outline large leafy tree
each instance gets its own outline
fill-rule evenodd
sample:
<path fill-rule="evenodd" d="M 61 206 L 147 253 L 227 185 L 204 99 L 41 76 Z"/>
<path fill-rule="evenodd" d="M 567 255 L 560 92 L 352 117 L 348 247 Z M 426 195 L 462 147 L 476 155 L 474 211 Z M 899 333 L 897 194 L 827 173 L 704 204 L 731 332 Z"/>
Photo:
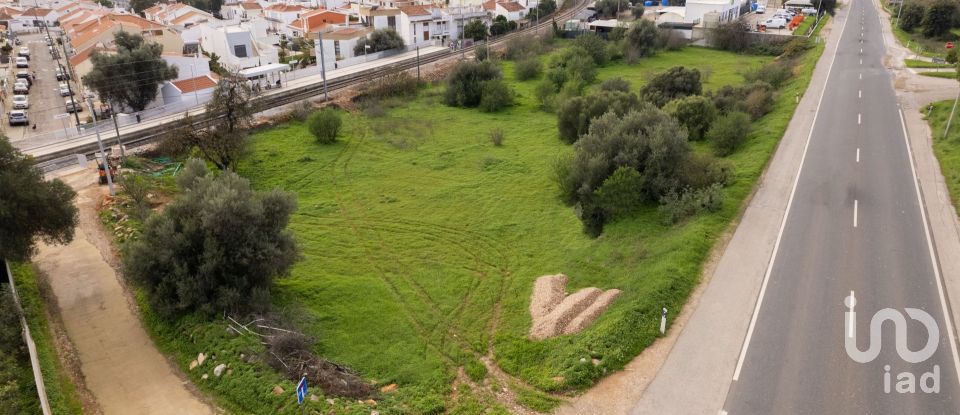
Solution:
<path fill-rule="evenodd" d="M 702 92 L 702 88 L 700 72 L 696 69 L 688 69 L 681 66 L 677 66 L 658 74 L 640 90 L 640 98 L 657 106 L 662 107 L 667 103 L 675 99 L 693 95 L 700 95 Z"/>
<path fill-rule="evenodd" d="M 135 13 L 140 14 L 145 10 L 157 4 L 158 0 L 130 0 L 130 6 L 134 11 Z"/>
<path fill-rule="evenodd" d="M 905 31 L 910 32 L 921 24 L 924 17 L 925 10 L 923 5 L 912 2 L 904 5 L 899 22 L 900 27 Z"/>
<path fill-rule="evenodd" d="M 923 36 L 929 38 L 938 38 L 946 34 L 950 31 L 954 20 L 954 16 L 957 10 L 957 6 L 955 2 L 950 0 L 936 0 L 927 10 L 922 22 L 923 30 Z"/>
<path fill-rule="evenodd" d="M 128 245 L 124 258 L 125 274 L 141 285 L 147 291 L 152 306 L 161 316 L 170 317 L 197 311 L 205 314 L 261 309 L 269 307 L 269 292 L 274 278 L 286 274 L 300 257 L 292 234 L 287 228 L 290 216 L 297 209 L 294 195 L 277 190 L 264 192 L 254 191 L 247 180 L 230 171 L 217 174 L 209 173 L 201 160 L 192 159 L 177 179 L 182 192 L 159 214 L 151 216 L 145 223 L 141 237 Z"/>
<path fill-rule="evenodd" d="M 392 49 L 403 48 L 405 44 L 401 36 L 392 28 L 378 29 L 371 33 L 369 37 L 360 39 L 355 45 L 354 50 L 354 55 L 364 55 L 366 46 L 370 44 L 370 49 L 366 50 L 366 53 L 373 53 Z"/>
<path fill-rule="evenodd" d="M 644 19 L 636 20 L 626 32 L 625 53 L 630 57 L 640 58 L 654 55 L 658 50 L 662 48 L 663 41 L 661 32 L 654 22 Z"/>
<path fill-rule="evenodd" d="M 76 195 L 74 191 L 60 180 L 44 180 L 42 170 L 35 165 L 30 157 L 24 155 L 11 145 L 7 138 L 0 136 L 0 259 L 22 261 L 27 260 L 35 252 L 37 238 L 47 243 L 68 243 L 72 240 L 77 219 L 77 210 L 72 202 Z"/>
<path fill-rule="evenodd" d="M 467 23 L 464 27 L 464 37 L 467 38 L 473 39 L 474 41 L 478 41 L 486 38 L 488 30 L 487 26 L 482 20 L 478 19 L 473 19 Z"/>
<path fill-rule="evenodd" d="M 165 81 L 177 78 L 177 68 L 166 63 L 162 58 L 162 45 L 145 41 L 141 35 L 122 31 L 114 33 L 114 39 L 117 49 L 116 53 L 105 53 L 95 52 L 91 57 L 93 68 L 84 78 L 85 83 L 98 93 L 101 98 L 118 105 L 137 111 L 141 111 L 156 98 L 159 85 Z"/>
<path fill-rule="evenodd" d="M 207 128 L 196 128 L 193 118 L 188 118 L 182 123 L 183 127 L 170 133 L 164 144 L 174 151 L 186 153 L 191 149 L 196 148 L 204 158 L 221 170 L 231 169 L 246 153 L 248 146 L 248 131 L 253 122 L 256 110 L 252 102 L 252 91 L 241 79 L 225 78 L 215 88 L 211 99 L 206 106 L 206 112 L 210 118 Z"/>

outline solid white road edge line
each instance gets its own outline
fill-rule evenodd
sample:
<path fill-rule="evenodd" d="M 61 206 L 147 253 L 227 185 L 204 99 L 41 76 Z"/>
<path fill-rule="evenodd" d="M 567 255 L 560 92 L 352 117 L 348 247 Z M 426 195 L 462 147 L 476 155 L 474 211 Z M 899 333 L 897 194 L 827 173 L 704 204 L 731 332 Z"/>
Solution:
<path fill-rule="evenodd" d="M 905 120 L 902 109 L 899 109 L 899 113 L 904 135 L 904 141 L 906 146 L 920 211 L 925 235 L 927 242 L 930 259 L 937 282 L 937 288 L 949 337 L 949 342 L 956 372 L 958 381 L 960 379 L 960 358 L 958 354 L 953 322 L 949 312 L 944 291 L 944 285 L 932 240 L 926 214 L 915 166 L 912 151 L 908 137 Z"/>
<path fill-rule="evenodd" d="M 737 381 L 739 377 L 756 323 L 764 296 L 780 245 L 782 237 L 789 215 L 803 168 L 823 99 L 828 85 L 839 47 L 843 37 L 848 19 L 845 18 L 841 30 L 840 35 L 836 43 L 836 48 L 832 56 L 831 60 L 814 116 L 804 148 L 797 174 L 794 180 L 786 209 L 782 219 L 774 247 L 761 286 L 757 301 L 737 363 L 733 377 L 733 381 Z"/>

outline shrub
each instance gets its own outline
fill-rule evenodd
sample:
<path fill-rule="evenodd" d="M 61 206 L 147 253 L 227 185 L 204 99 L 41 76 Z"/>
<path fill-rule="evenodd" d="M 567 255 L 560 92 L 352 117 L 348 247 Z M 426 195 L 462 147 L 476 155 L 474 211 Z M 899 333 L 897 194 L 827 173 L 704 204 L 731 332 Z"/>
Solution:
<path fill-rule="evenodd" d="M 367 37 L 361 37 L 354 47 L 354 55 L 362 55 L 366 53 L 374 53 L 386 50 L 401 48 L 405 46 L 403 39 L 393 28 L 389 28 L 375 30 Z M 366 49 L 366 45 L 370 45 L 370 49 Z"/>
<path fill-rule="evenodd" d="M 463 29 L 465 37 L 478 41 L 486 38 L 488 32 L 488 28 L 486 24 L 482 20 L 478 19 L 472 19 L 465 25 Z"/>
<path fill-rule="evenodd" d="M 406 72 L 398 71 L 364 82 L 360 87 L 358 93 L 353 99 L 354 102 L 359 102 L 371 100 L 379 100 L 394 97 L 404 97 L 408 98 L 416 95 L 419 89 L 421 83 L 418 79 Z"/>
<path fill-rule="evenodd" d="M 939 38 L 948 33 L 953 25 L 953 21 L 957 10 L 957 5 L 952 0 L 934 0 L 927 10 L 922 22 L 922 33 L 925 38 Z"/>
<path fill-rule="evenodd" d="M 540 75 L 542 68 L 542 63 L 537 57 L 530 57 L 517 61 L 514 67 L 516 79 L 519 81 L 524 81 L 536 78 Z"/>
<path fill-rule="evenodd" d="M 754 119 L 758 119 L 771 111 L 774 104 L 773 91 L 767 88 L 755 88 L 749 92 L 744 103 L 745 105 L 745 111 Z"/>
<path fill-rule="evenodd" d="M 293 105 L 290 111 L 290 118 L 299 121 L 304 122 L 314 110 L 313 106 L 311 102 L 307 100 L 299 101 Z"/>
<path fill-rule="evenodd" d="M 536 85 L 534 93 L 541 110 L 552 110 L 554 102 L 555 87 L 551 81 L 544 79 Z"/>
<path fill-rule="evenodd" d="M 792 73 L 791 68 L 787 65 L 776 62 L 772 62 L 758 68 L 750 70 L 744 73 L 744 78 L 749 82 L 765 82 L 769 84 L 774 88 L 778 88 L 791 77 Z"/>
<path fill-rule="evenodd" d="M 627 93 L 630 92 L 630 86 L 629 82 L 620 77 L 615 77 L 604 80 L 599 87 L 601 91 L 618 91 Z"/>
<path fill-rule="evenodd" d="M 504 137 L 504 133 L 501 128 L 497 127 L 490 131 L 489 136 L 491 142 L 494 146 L 499 147 L 503 145 Z"/>
<path fill-rule="evenodd" d="M 665 112 L 676 118 L 681 125 L 687 128 L 689 139 L 694 141 L 702 139 L 704 134 L 717 115 L 717 110 L 713 103 L 709 98 L 697 95 L 678 99 L 671 101 L 663 108 Z"/>
<path fill-rule="evenodd" d="M 708 38 L 709 42 L 713 47 L 718 49 L 740 53 L 745 51 L 750 47 L 751 43 L 749 36 L 750 26 L 743 20 L 741 19 L 722 24 L 710 30 Z"/>
<path fill-rule="evenodd" d="M 639 188 L 623 185 L 625 182 L 637 184 L 641 182 L 628 177 L 619 179 L 608 189 L 629 187 L 639 194 L 637 201 L 657 200 L 668 192 L 677 188 L 682 182 L 682 169 L 691 152 L 685 132 L 673 118 L 649 104 L 641 104 L 639 109 L 620 116 L 611 112 L 603 115 L 592 121 L 588 133 L 581 137 L 575 146 L 574 153 L 567 166 L 555 167 L 556 178 L 565 199 L 579 208 L 579 214 L 587 233 L 594 236 L 599 235 L 605 222 L 612 214 L 597 198 L 596 192 L 614 172 L 624 166 L 634 170 L 643 178 Z"/>
<path fill-rule="evenodd" d="M 554 85 L 556 91 L 560 90 L 566 82 L 574 79 L 578 79 L 586 84 L 594 81 L 596 77 L 596 66 L 591 56 L 587 51 L 580 47 L 575 46 L 564 49 L 561 53 L 554 55 L 550 61 L 546 76 Z"/>
<path fill-rule="evenodd" d="M 802 38 L 795 38 L 787 43 L 785 47 L 784 46 L 783 56 L 787 58 L 793 58 L 798 57 L 804 53 L 812 47 L 808 39 Z"/>
<path fill-rule="evenodd" d="M 755 55 L 780 56 L 785 52 L 787 42 L 768 40 L 752 42 L 746 52 L 747 53 Z"/>
<path fill-rule="evenodd" d="M 561 139 L 568 143 L 576 142 L 582 135 L 588 132 L 591 121 L 600 116 L 611 112 L 621 117 L 628 112 L 640 108 L 640 102 L 636 95 L 629 93 L 617 91 L 601 91 L 601 92 L 583 97 L 576 97 L 562 102 L 557 112 L 558 133 Z"/>
<path fill-rule="evenodd" d="M 743 112 L 750 112 L 757 117 L 764 115 L 771 109 L 773 96 L 773 87 L 764 82 L 754 82 L 754 83 L 737 87 L 727 85 L 709 94 L 718 110 L 723 114 L 736 111 Z M 758 90 L 762 92 L 755 95 L 753 100 L 755 107 L 748 110 L 747 102 L 750 95 Z"/>
<path fill-rule="evenodd" d="M 683 176 L 681 182 L 681 187 L 685 187 L 697 189 L 704 188 L 714 184 L 719 184 L 724 185 L 730 184 L 733 178 L 733 169 L 732 164 L 728 161 L 714 156 L 708 153 L 692 154 L 686 161 L 682 168 Z"/>
<path fill-rule="evenodd" d="M 488 49 L 486 45 L 481 44 L 476 46 L 474 51 L 475 59 L 478 61 L 483 61 L 488 59 Z"/>
<path fill-rule="evenodd" d="M 907 32 L 912 32 L 914 28 L 920 26 L 926 12 L 924 5 L 916 2 L 910 2 L 903 5 L 903 7 L 899 23 L 900 28 Z"/>
<path fill-rule="evenodd" d="M 662 34 L 653 21 L 642 19 L 637 21 L 625 32 L 625 42 L 624 44 L 626 48 L 625 55 L 637 58 L 652 56 L 663 47 L 663 39 Z"/>
<path fill-rule="evenodd" d="M 603 66 L 608 60 L 605 47 L 606 46 L 605 41 L 596 34 L 591 32 L 587 32 L 574 39 L 573 45 L 583 48 L 584 50 L 588 52 L 597 66 Z"/>
<path fill-rule="evenodd" d="M 144 219 L 149 212 L 148 196 L 153 186 L 147 177 L 141 173 L 134 171 L 121 173 L 120 177 L 119 184 L 125 194 L 130 198 L 134 205 L 136 215 L 140 219 Z"/>
<path fill-rule="evenodd" d="M 958 60 L 957 53 L 955 48 L 953 48 L 948 51 L 945 57 L 945 61 L 948 63 L 952 64 L 956 64 Z"/>
<path fill-rule="evenodd" d="M 714 144 L 715 153 L 719 156 L 726 156 L 731 154 L 741 145 L 745 142 L 750 130 L 750 116 L 741 112 L 732 112 L 718 118 L 706 133 L 706 138 Z"/>
<path fill-rule="evenodd" d="M 485 81 L 482 86 L 482 93 L 481 100 L 478 107 L 485 112 L 495 112 L 505 107 L 513 105 L 513 93 L 503 81 L 498 78 L 493 80 Z"/>
<path fill-rule="evenodd" d="M 660 201 L 661 205 L 659 209 L 665 224 L 673 224 L 704 211 L 715 212 L 722 208 L 724 196 L 722 185 L 715 184 L 702 189 L 685 189 L 679 193 L 675 192 L 671 192 L 664 196 Z"/>
<path fill-rule="evenodd" d="M 629 212 L 641 204 L 643 200 L 644 177 L 635 169 L 629 166 L 620 166 L 608 177 L 604 180 L 602 185 L 594 191 L 594 198 L 596 206 L 604 211 L 605 216 L 610 217 Z"/>
<path fill-rule="evenodd" d="M 161 213 L 153 215 L 146 221 L 140 238 L 125 245 L 124 274 L 143 287 L 152 306 L 159 316 L 168 318 L 196 311 L 209 316 L 223 311 L 238 312 L 269 306 L 269 292 L 275 277 L 286 274 L 300 257 L 292 233 L 286 229 L 291 214 L 296 208 L 296 196 L 281 191 L 257 192 L 252 190 L 249 181 L 228 170 L 215 174 L 208 173 L 202 161 L 193 158 L 176 179 L 182 191 Z"/>
<path fill-rule="evenodd" d="M 670 101 L 690 95 L 699 95 L 702 91 L 702 87 L 700 79 L 700 72 L 696 69 L 687 69 L 681 66 L 677 66 L 670 69 L 657 75 L 640 90 L 640 98 L 657 106 L 661 107 Z"/>
<path fill-rule="evenodd" d="M 668 50 L 674 51 L 679 50 L 687 46 L 689 42 L 683 35 L 680 31 L 671 29 L 662 29 L 662 36 L 664 44 L 664 48 Z"/>
<path fill-rule="evenodd" d="M 638 3 L 631 7 L 631 13 L 634 18 L 637 19 L 641 18 L 645 12 L 645 9 L 643 5 L 638 2 Z"/>
<path fill-rule="evenodd" d="M 463 61 L 456 65 L 446 79 L 446 89 L 444 93 L 444 103 L 449 106 L 470 107 L 475 107 L 479 105 L 482 97 L 484 82 L 501 78 L 500 69 L 490 61 L 478 62 Z"/>
<path fill-rule="evenodd" d="M 540 38 L 528 36 L 516 36 L 506 41 L 505 54 L 505 58 L 509 60 L 515 60 L 532 57 L 536 56 L 544 52 L 544 46 L 542 41 Z"/>
<path fill-rule="evenodd" d="M 336 111 L 329 109 L 324 109 L 315 112 L 309 117 L 307 122 L 309 130 L 318 142 L 322 144 L 331 144 L 335 142 L 340 130 L 342 123 L 341 117 Z"/>

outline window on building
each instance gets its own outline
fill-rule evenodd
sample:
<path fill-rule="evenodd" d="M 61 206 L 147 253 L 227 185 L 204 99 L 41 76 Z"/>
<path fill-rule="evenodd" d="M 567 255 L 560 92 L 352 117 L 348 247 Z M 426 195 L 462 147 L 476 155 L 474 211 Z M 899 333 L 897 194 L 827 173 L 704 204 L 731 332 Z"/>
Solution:
<path fill-rule="evenodd" d="M 234 55 L 238 57 L 243 58 L 247 57 L 247 54 L 246 45 L 235 45 L 234 48 Z"/>
<path fill-rule="evenodd" d="M 387 20 L 388 26 L 392 28 L 396 28 L 396 17 L 394 16 L 388 16 Z"/>
<path fill-rule="evenodd" d="M 339 57 L 341 54 L 340 42 L 339 40 L 335 40 L 334 43 L 334 48 L 335 56 Z"/>
<path fill-rule="evenodd" d="M 429 39 L 429 30 L 424 30 L 423 33 L 423 39 L 424 41 L 428 41 Z"/>

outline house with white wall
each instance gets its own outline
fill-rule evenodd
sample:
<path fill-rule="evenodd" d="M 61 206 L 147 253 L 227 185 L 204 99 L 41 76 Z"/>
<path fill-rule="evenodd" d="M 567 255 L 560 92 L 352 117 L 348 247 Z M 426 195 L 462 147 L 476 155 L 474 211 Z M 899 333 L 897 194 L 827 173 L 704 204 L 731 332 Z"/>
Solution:
<path fill-rule="evenodd" d="M 217 75 L 213 73 L 208 73 L 196 77 L 169 81 L 166 81 L 161 88 L 161 95 L 164 105 L 169 105 L 179 103 L 183 103 L 189 106 L 193 106 L 202 105 L 209 101 L 218 83 L 219 79 Z"/>
<path fill-rule="evenodd" d="M 350 16 L 348 12 L 344 12 L 333 10 L 318 9 L 308 11 L 300 14 L 299 18 L 286 26 L 281 32 L 285 34 L 289 38 L 306 37 L 311 38 L 315 38 L 317 33 L 329 30 L 331 27 L 348 25 L 350 21 Z"/>
<path fill-rule="evenodd" d="M 353 4 L 354 12 L 359 16 L 361 24 L 376 29 L 381 29 L 392 28 L 397 30 L 398 21 L 398 17 L 400 13 L 400 9 L 392 7 L 387 7 L 375 5 L 363 5 Z"/>
<path fill-rule="evenodd" d="M 354 48 L 357 44 L 359 40 L 365 38 L 368 34 L 372 32 L 371 28 L 360 26 L 354 27 L 341 27 L 335 28 L 330 31 L 322 33 L 322 44 L 324 61 L 328 63 L 328 67 L 332 67 L 333 62 L 354 57 L 359 55 L 354 53 Z"/>
<path fill-rule="evenodd" d="M 201 33 L 200 46 L 205 53 L 217 55 L 222 66 L 230 71 L 235 72 L 243 69 L 275 63 L 279 62 L 277 47 L 256 39 L 256 29 L 240 25 L 231 25 L 219 27 L 215 27 L 205 24 L 200 26 Z"/>
<path fill-rule="evenodd" d="M 397 30 L 406 45 L 427 45 L 432 44 L 432 38 L 433 34 L 431 31 L 432 23 L 434 19 L 432 11 L 428 7 L 416 5 L 418 6 L 404 6 L 400 8 L 399 20 Z"/>
<path fill-rule="evenodd" d="M 43 25 L 52 26 L 56 24 L 59 14 L 55 10 L 47 8 L 40 8 L 32 7 L 25 10 L 18 18 L 22 20 L 33 20 L 33 25 L 38 27 Z"/>
<path fill-rule="evenodd" d="M 276 3 L 264 8 L 265 18 L 269 24 L 272 31 L 279 32 L 283 32 L 287 25 L 292 23 L 299 18 L 301 14 L 311 10 L 298 4 L 291 5 L 287 4 Z"/>
<path fill-rule="evenodd" d="M 698 22 L 702 22 L 705 14 L 714 12 L 718 13 L 720 17 L 720 24 L 734 20 L 739 17 L 740 10 L 746 2 L 742 0 L 687 0 L 684 19 L 689 23 Z"/>

